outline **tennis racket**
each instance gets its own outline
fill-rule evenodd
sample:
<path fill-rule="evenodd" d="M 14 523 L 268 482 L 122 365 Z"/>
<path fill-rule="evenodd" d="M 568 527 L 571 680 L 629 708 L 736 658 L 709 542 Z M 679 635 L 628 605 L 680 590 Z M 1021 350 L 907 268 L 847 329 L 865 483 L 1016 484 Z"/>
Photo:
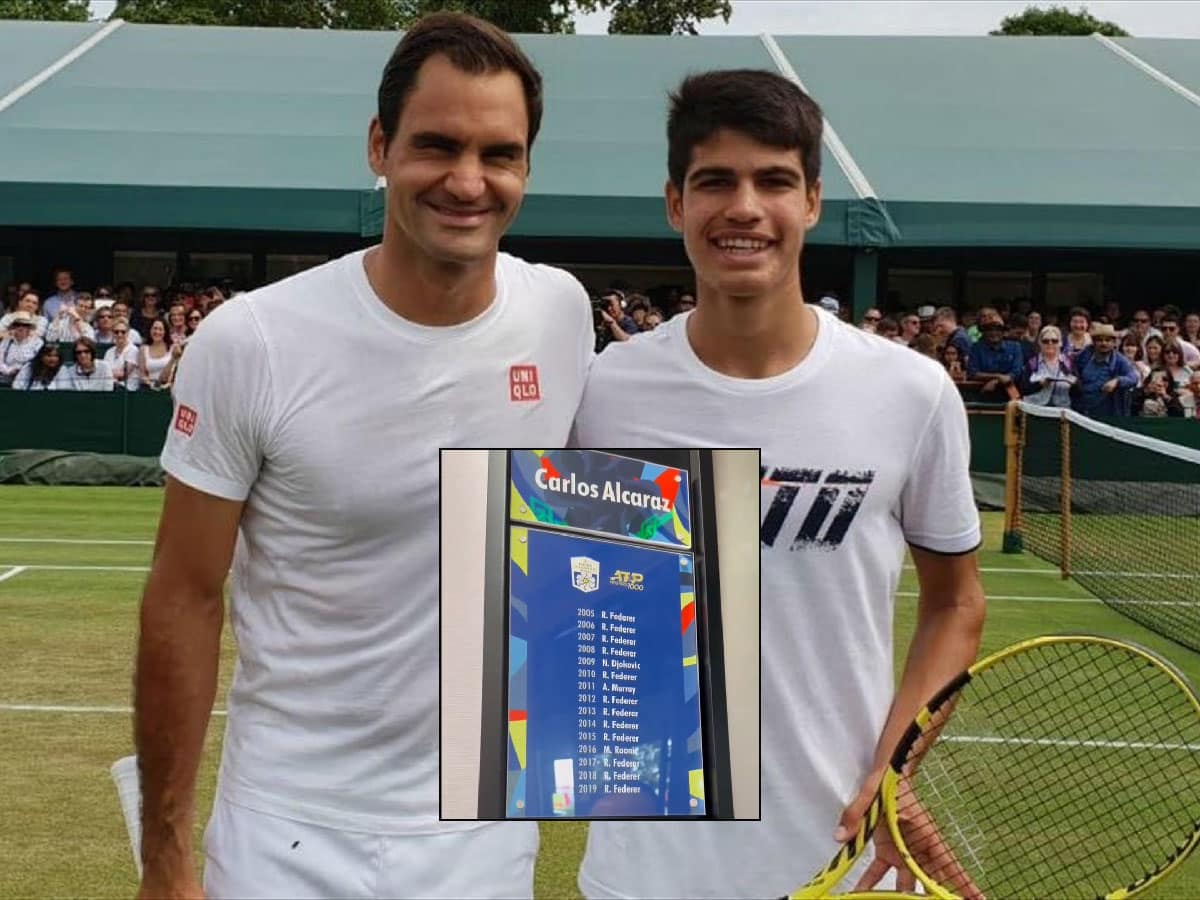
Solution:
<path fill-rule="evenodd" d="M 811 882 L 791 895 L 791 900 L 829 896 L 863 852 L 882 817 L 900 856 L 929 896 L 949 900 L 962 897 L 1007 900 L 1079 897 L 1125 899 L 1167 876 L 1200 842 L 1200 700 L 1183 675 L 1155 653 L 1126 642 L 1102 637 L 1067 635 L 1028 639 L 984 658 L 951 681 L 917 715 L 896 748 L 877 795 L 857 832 Z M 869 892 L 857 891 L 840 897 L 867 897 Z"/>

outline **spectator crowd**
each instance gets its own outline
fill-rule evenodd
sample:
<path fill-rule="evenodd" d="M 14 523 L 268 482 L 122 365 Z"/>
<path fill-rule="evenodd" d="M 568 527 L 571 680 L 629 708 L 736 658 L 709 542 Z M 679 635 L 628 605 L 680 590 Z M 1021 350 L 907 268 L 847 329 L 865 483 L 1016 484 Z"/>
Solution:
<path fill-rule="evenodd" d="M 188 340 L 208 313 L 227 299 L 222 288 L 214 286 L 200 291 L 186 285 L 166 291 L 148 283 L 138 292 L 134 284 L 104 285 L 91 292 L 77 290 L 72 271 L 63 267 L 53 274 L 53 291 L 45 297 L 28 281 L 5 288 L 4 313 L 0 318 L 0 389 L 72 391 L 169 391 Z"/>
<path fill-rule="evenodd" d="M 960 314 L 950 306 L 921 305 L 914 310 L 886 314 L 875 308 L 867 309 L 858 327 L 940 361 L 968 401 L 1000 404 L 1017 397 L 1041 405 L 1072 408 L 1090 416 L 1200 417 L 1200 312 L 1169 305 L 1136 308 L 1126 317 L 1119 302 L 1109 299 L 1100 309 L 1036 310 L 1028 299 L 999 303 Z M 0 324 L 0 389 L 112 391 L 169 390 L 188 340 L 212 309 L 228 299 L 224 288 L 181 285 L 164 290 L 148 283 L 140 291 L 130 282 L 86 292 L 77 290 L 70 268 L 55 271 L 52 291 L 43 297 L 29 282 L 7 286 Z M 695 294 L 676 288 L 651 296 L 614 287 L 593 300 L 597 350 L 658 327 L 666 318 L 695 308 Z M 836 295 L 826 294 L 817 301 L 825 310 L 842 317 L 846 311 Z"/>

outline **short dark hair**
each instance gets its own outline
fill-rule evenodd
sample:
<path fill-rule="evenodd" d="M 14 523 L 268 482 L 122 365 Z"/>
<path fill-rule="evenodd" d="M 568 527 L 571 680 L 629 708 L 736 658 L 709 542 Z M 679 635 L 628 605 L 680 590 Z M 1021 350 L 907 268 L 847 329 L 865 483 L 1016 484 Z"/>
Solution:
<path fill-rule="evenodd" d="M 694 147 L 721 129 L 736 131 L 768 146 L 798 150 L 806 183 L 810 188 L 819 180 L 823 118 L 819 105 L 793 82 L 773 72 L 749 69 L 711 71 L 688 76 L 670 96 L 667 129 L 669 178 L 678 190 L 682 188 Z"/>
<path fill-rule="evenodd" d="M 401 39 L 384 68 L 378 90 L 378 116 L 386 144 L 390 144 L 397 130 L 405 101 L 414 88 L 419 70 L 426 60 L 438 54 L 444 55 L 459 70 L 474 75 L 511 71 L 520 78 L 524 91 L 528 116 L 527 151 L 531 149 L 540 127 L 543 108 L 542 77 L 530 60 L 509 35 L 494 24 L 469 15 L 453 12 L 440 12 L 422 17 Z"/>
<path fill-rule="evenodd" d="M 1090 311 L 1087 308 L 1080 306 L 1071 308 L 1068 316 L 1068 320 L 1076 316 L 1082 316 L 1090 322 L 1092 318 Z"/>

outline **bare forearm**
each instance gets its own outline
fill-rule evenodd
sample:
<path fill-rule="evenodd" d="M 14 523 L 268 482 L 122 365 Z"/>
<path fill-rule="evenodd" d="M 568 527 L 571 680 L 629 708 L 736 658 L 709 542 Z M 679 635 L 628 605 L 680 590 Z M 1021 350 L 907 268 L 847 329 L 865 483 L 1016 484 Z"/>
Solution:
<path fill-rule="evenodd" d="M 216 690 L 223 608 L 222 593 L 191 591 L 166 584 L 166 578 L 156 571 L 152 573 L 143 599 L 135 687 L 135 731 L 143 798 L 142 856 L 149 875 L 153 870 L 162 873 L 190 868 L 195 779 Z"/>
<path fill-rule="evenodd" d="M 985 605 L 982 590 L 977 584 L 970 587 L 964 587 L 951 603 L 930 604 L 922 597 L 916 630 L 908 651 L 904 670 L 878 745 L 876 755 L 876 769 L 885 765 L 898 741 L 921 707 L 952 678 L 974 662 L 979 649 L 984 621 Z"/>

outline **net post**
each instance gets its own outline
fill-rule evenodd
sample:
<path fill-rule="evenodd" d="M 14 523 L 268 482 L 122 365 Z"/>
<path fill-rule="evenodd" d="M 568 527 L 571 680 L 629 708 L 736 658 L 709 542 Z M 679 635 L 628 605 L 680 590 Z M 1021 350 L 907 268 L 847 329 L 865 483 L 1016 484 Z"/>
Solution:
<path fill-rule="evenodd" d="M 1023 545 L 1021 533 L 1021 464 L 1023 444 L 1021 436 L 1019 400 L 1010 400 L 1006 406 L 1005 414 L 1004 437 L 1006 449 L 1005 484 L 1005 511 L 1002 553 L 1019 553 L 1023 551 Z"/>
<path fill-rule="evenodd" d="M 1061 497 L 1060 534 L 1061 547 L 1060 560 L 1061 575 L 1064 580 L 1070 577 L 1071 569 L 1071 438 L 1069 418 L 1064 413 L 1060 418 L 1060 441 L 1061 463 L 1060 492 Z"/>

